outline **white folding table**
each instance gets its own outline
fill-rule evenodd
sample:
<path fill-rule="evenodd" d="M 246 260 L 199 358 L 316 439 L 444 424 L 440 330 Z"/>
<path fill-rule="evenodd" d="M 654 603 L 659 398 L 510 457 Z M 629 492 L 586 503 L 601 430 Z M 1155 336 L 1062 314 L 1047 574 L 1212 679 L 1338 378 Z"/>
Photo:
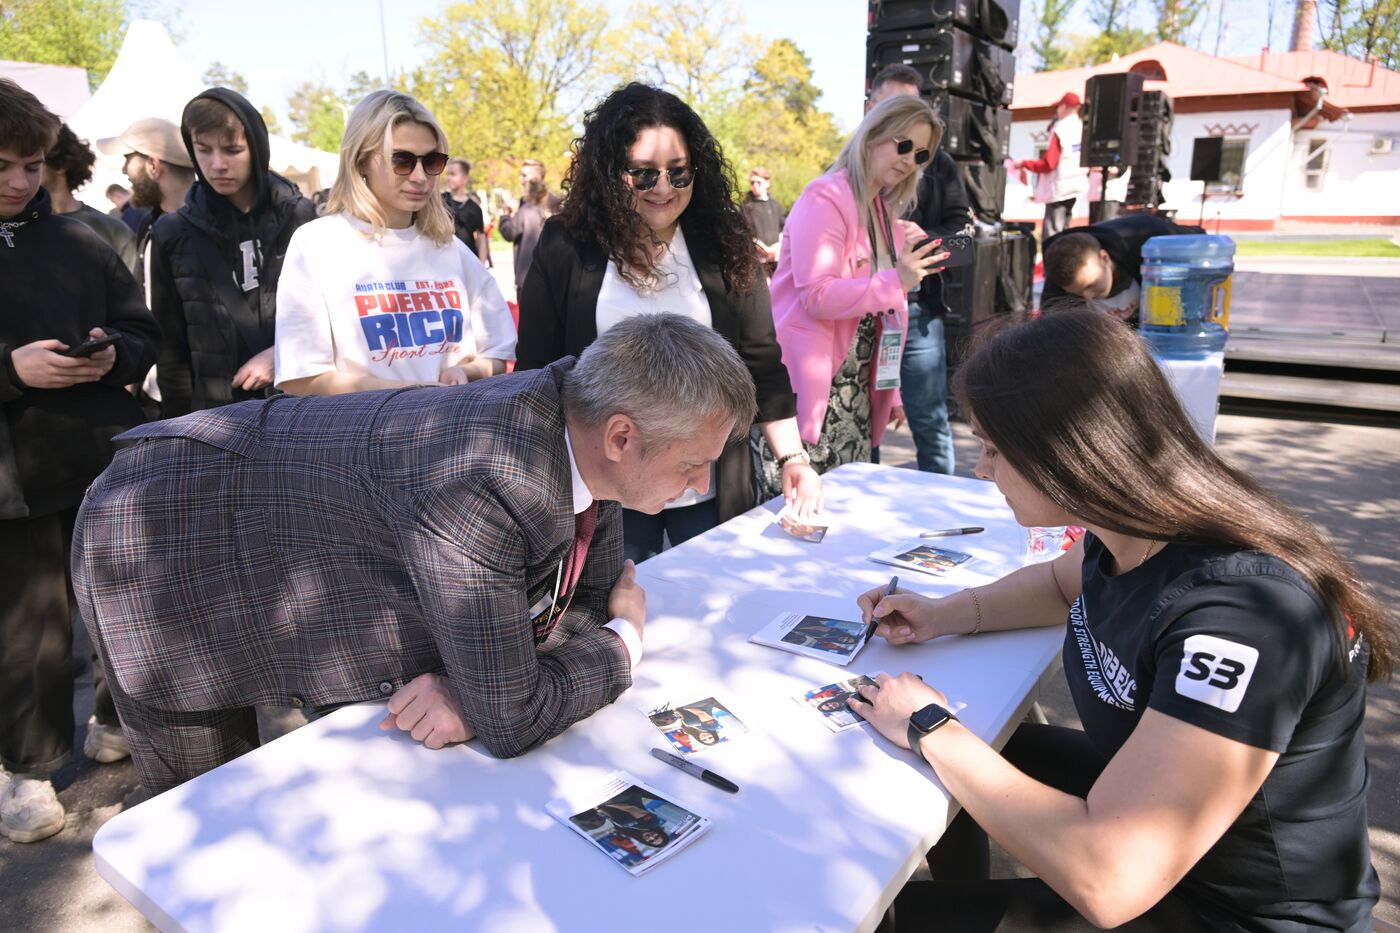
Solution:
<path fill-rule="evenodd" d="M 892 569 L 864 560 L 868 552 L 933 528 L 981 524 L 988 532 L 941 543 L 1010 565 L 1021 561 L 1025 536 L 991 484 L 864 464 L 842 467 L 826 477 L 827 508 L 835 523 L 820 545 L 797 541 L 772 528 L 773 502 L 643 564 L 638 571 L 648 596 L 647 650 L 632 687 L 618 701 L 519 759 L 494 760 L 475 742 L 434 752 L 377 727 L 383 703 L 345 708 L 111 819 L 93 840 L 98 873 L 162 930 L 350 931 L 371 930 L 826 930 L 870 930 L 957 809 L 928 769 L 865 725 L 833 734 L 791 697 L 857 673 L 914 671 L 945 692 L 964 723 L 998 748 L 1023 717 L 1042 678 L 1057 668 L 1063 628 L 946 638 L 901 648 L 876 640 L 847 669 L 750 643 L 747 637 L 784 609 L 858 618 L 854 596 L 888 581 Z M 643 878 L 634 878 L 544 812 L 547 800 L 623 768 L 715 822 L 709 833 Z M 695 757 L 741 786 L 737 796 L 724 793 L 650 758 L 649 749 L 666 743 L 640 709 L 708 697 L 720 698 L 752 731 Z M 934 595 L 951 589 L 934 579 L 900 572 L 902 585 Z"/>

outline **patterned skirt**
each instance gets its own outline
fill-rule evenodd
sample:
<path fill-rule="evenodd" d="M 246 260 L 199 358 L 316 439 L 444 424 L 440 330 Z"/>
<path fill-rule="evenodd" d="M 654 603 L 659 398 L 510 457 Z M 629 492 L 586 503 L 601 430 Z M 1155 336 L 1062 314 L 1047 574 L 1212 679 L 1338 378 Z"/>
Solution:
<path fill-rule="evenodd" d="M 833 380 L 820 438 L 815 444 L 803 444 L 815 471 L 820 475 L 845 463 L 870 461 L 872 456 L 870 375 L 877 327 L 875 315 L 866 315 L 860 322 L 849 352 Z M 758 481 L 760 503 L 782 494 L 781 472 L 774 455 L 761 433 L 755 428 L 749 437 Z"/>

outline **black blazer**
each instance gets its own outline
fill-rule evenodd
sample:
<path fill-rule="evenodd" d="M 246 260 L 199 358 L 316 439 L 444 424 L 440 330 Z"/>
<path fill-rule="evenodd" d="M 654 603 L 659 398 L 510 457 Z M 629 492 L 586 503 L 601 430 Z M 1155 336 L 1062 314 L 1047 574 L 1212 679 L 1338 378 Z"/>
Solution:
<path fill-rule="evenodd" d="M 607 257 L 596 243 L 574 239 L 557 218 L 545 222 L 528 274 L 519 290 L 519 331 L 516 352 L 516 370 L 541 368 L 565 356 L 581 354 L 597 337 L 596 316 L 598 299 L 607 267 Z M 796 401 L 774 332 L 769 291 L 761 275 L 747 291 L 736 291 L 723 274 L 707 240 L 686 224 L 684 216 L 680 224 L 710 307 L 713 327 L 731 343 L 747 365 L 756 387 L 759 423 L 795 417 Z M 717 472 L 717 502 L 721 522 L 754 507 L 758 497 L 748 445 L 741 441 L 728 445 L 720 459 Z"/>

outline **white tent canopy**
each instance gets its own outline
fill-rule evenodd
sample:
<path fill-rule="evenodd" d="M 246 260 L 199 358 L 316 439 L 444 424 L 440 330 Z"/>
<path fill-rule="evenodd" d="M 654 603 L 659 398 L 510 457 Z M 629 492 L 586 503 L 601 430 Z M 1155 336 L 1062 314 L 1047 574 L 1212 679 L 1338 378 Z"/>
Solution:
<path fill-rule="evenodd" d="M 98 139 L 119 136 L 130 124 L 143 117 L 162 117 L 178 124 L 187 101 L 207 88 L 176 48 L 162 24 L 149 20 L 134 20 L 129 27 L 114 66 L 92 97 L 66 121 L 78 136 L 94 144 Z M 310 190 L 330 185 L 338 171 L 338 156 L 275 136 L 270 138 L 271 168 Z M 119 164 L 99 154 L 93 180 L 77 196 L 103 211 L 110 206 L 105 200 L 105 190 L 112 182 L 128 185 Z"/>
<path fill-rule="evenodd" d="M 37 97 L 49 110 L 65 120 L 78 111 L 91 95 L 86 70 L 80 67 L 9 61 L 0 61 L 0 77 L 11 79 Z"/>

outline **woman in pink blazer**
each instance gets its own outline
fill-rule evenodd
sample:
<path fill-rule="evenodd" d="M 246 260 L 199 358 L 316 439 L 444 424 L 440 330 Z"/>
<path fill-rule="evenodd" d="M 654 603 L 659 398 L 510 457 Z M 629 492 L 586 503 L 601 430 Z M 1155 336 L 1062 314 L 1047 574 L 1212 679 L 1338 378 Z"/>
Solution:
<path fill-rule="evenodd" d="M 902 352 L 907 323 L 907 293 L 946 258 L 935 241 L 917 249 L 907 249 L 899 219 L 915 198 L 919 171 L 929 162 L 944 132 L 934 108 L 919 97 L 899 96 L 872 108 L 827 173 L 810 183 L 790 211 L 777 269 L 770 286 L 777 338 L 796 393 L 798 427 L 812 466 L 820 473 L 844 463 L 871 460 L 872 446 L 880 444 L 887 422 L 903 417 L 897 386 L 899 358 L 887 345 L 897 337 Z M 765 484 L 774 489 L 772 477 L 779 465 L 760 442 Z M 893 362 L 888 368 L 879 366 L 882 347 Z M 886 368 L 893 371 L 894 386 L 883 387 Z"/>

